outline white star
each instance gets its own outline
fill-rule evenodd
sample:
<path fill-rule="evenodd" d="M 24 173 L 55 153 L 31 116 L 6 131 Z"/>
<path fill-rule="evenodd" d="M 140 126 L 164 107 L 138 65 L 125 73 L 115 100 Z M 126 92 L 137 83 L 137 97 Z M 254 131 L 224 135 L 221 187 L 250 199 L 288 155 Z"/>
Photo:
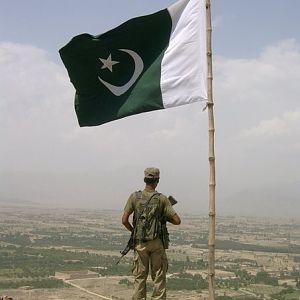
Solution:
<path fill-rule="evenodd" d="M 102 65 L 101 69 L 105 69 L 108 68 L 112 73 L 112 66 L 120 62 L 116 61 L 113 61 L 111 58 L 111 53 L 107 59 L 105 59 L 99 58 L 99 60 L 103 63 L 103 67 Z"/>

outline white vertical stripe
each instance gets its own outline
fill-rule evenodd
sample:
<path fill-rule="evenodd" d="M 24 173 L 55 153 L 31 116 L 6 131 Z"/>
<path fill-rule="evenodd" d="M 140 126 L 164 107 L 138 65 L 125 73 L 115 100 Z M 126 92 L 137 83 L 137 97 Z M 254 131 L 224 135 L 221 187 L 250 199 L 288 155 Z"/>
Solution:
<path fill-rule="evenodd" d="M 207 99 L 207 65 L 206 42 L 206 13 L 205 0 L 180 0 L 168 8 L 172 21 L 172 30 L 169 45 L 165 52 L 162 62 L 161 75 L 161 85 L 163 104 L 165 108 L 177 106 Z"/>

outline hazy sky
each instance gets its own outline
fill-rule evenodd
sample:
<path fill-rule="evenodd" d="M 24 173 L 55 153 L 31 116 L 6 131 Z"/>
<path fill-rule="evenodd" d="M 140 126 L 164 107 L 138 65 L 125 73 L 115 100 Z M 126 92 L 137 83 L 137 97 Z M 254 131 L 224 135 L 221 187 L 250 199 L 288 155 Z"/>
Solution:
<path fill-rule="evenodd" d="M 177 209 L 181 212 L 208 213 L 208 177 L 207 112 L 202 113 L 203 103 L 196 104 L 134 116 L 93 128 L 79 128 L 73 106 L 74 91 L 57 51 L 74 36 L 80 33 L 100 34 L 135 16 L 151 13 L 168 6 L 175 1 L 165 0 L 56 0 L 0 0 L 0 201 L 28 200 L 65 207 L 70 206 L 100 209 L 122 209 L 130 193 L 143 187 L 143 169 L 148 166 L 158 166 L 161 170 L 161 181 L 158 190 L 168 195 L 172 194 L 179 202 Z M 296 0 L 212 0 L 213 27 L 214 91 L 216 136 L 217 214 L 243 214 L 299 216 L 300 212 L 300 22 L 298 15 L 300 8 L 300 1 Z"/>

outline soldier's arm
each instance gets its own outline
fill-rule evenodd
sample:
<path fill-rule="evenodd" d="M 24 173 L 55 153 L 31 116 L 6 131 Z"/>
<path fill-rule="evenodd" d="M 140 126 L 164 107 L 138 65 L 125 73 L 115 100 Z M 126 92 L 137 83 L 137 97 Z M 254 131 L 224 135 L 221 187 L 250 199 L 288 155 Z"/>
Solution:
<path fill-rule="evenodd" d="M 133 212 L 134 209 L 133 206 L 134 197 L 135 193 L 132 193 L 128 199 L 124 209 L 124 212 L 122 218 L 122 223 L 126 228 L 128 230 L 131 232 L 133 231 L 133 227 L 130 223 L 129 221 L 129 217 Z"/>
<path fill-rule="evenodd" d="M 175 225 L 179 225 L 181 224 L 181 220 L 177 213 L 175 213 L 172 217 L 168 219 L 169 222 Z"/>
<path fill-rule="evenodd" d="M 129 219 L 130 214 L 128 212 L 124 211 L 122 218 L 122 223 L 126 228 L 128 230 L 131 232 L 133 231 L 133 226 L 130 224 Z"/>
<path fill-rule="evenodd" d="M 181 220 L 179 216 L 174 209 L 171 204 L 170 199 L 165 198 L 167 197 L 162 197 L 164 204 L 164 214 L 166 217 L 168 222 L 169 222 L 175 225 L 179 225 L 181 222 Z M 175 204 L 178 202 L 174 199 L 175 201 L 174 205 Z"/>

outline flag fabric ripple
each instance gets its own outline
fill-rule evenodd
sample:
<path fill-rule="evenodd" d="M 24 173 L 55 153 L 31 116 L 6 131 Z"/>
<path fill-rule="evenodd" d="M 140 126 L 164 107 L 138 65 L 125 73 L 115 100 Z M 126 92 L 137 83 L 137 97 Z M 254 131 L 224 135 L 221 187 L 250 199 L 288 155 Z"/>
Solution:
<path fill-rule="evenodd" d="M 68 72 L 70 79 L 76 90 L 75 99 L 75 108 L 80 126 L 95 126 L 132 115 L 150 111 L 183 105 L 207 99 L 207 65 L 206 42 L 206 10 L 204 0 L 180 0 L 169 7 L 156 13 L 131 19 L 117 27 L 105 33 L 95 36 L 86 33 L 76 36 L 65 46 L 59 50 L 61 58 Z"/>

